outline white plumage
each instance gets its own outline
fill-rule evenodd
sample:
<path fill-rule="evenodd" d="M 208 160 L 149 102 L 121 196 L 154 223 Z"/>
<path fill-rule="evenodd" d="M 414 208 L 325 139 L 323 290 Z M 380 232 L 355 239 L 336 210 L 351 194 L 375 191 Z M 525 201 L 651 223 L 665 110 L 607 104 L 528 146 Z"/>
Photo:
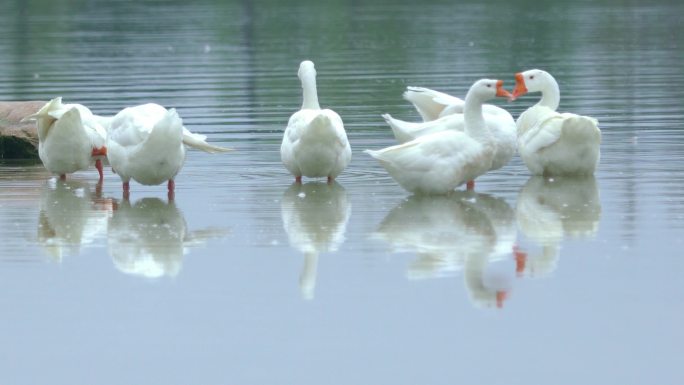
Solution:
<path fill-rule="evenodd" d="M 538 69 L 535 69 L 516 74 L 516 87 L 513 93 L 514 98 L 529 92 L 542 92 L 541 100 L 521 114 L 516 122 L 517 128 L 518 152 L 531 173 L 538 175 L 590 175 L 594 173 L 600 158 L 601 133 L 596 119 L 570 113 L 560 113 L 556 112 L 560 99 L 560 94 L 557 82 L 549 73 Z"/>
<path fill-rule="evenodd" d="M 370 155 L 377 159 L 388 172 L 403 188 L 413 193 L 444 194 L 450 192 L 463 183 L 471 181 L 491 169 L 494 159 L 496 148 L 491 131 L 485 121 L 482 111 L 482 103 L 497 96 L 510 96 L 502 87 L 503 81 L 483 79 L 473 84 L 466 97 L 463 117 L 464 121 L 464 131 L 452 130 L 441 130 L 421 136 L 408 142 L 376 151 L 366 150 Z"/>
<path fill-rule="evenodd" d="M 68 174 L 87 169 L 95 163 L 100 175 L 100 182 L 103 178 L 101 159 L 107 154 L 105 145 L 106 135 L 105 129 L 87 107 L 79 104 L 63 104 L 60 96 L 48 102 L 36 113 L 23 119 L 25 121 L 32 120 L 36 121 L 39 140 L 39 156 L 43 164 L 48 171 L 63 178 Z"/>
<path fill-rule="evenodd" d="M 338 176 L 347 166 L 351 158 L 351 148 L 349 144 L 342 120 L 337 113 L 329 109 L 321 109 L 318 102 L 316 83 L 316 72 L 312 61 L 303 61 L 300 65 L 298 75 L 302 83 L 303 95 L 302 108 L 291 116 L 284 134 L 281 149 L 281 159 L 286 168 L 300 181 L 303 176 L 313 178 L 326 177 L 331 180 Z"/>
<path fill-rule="evenodd" d="M 465 101 L 457 97 L 451 95 L 427 88 L 409 86 L 403 94 L 404 99 L 412 103 L 425 122 L 436 120 L 440 118 L 454 114 L 463 114 L 465 107 Z M 495 116 L 499 115 L 506 116 L 510 116 L 509 112 L 502 108 L 491 104 L 483 104 L 483 113 L 485 116 L 490 115 Z"/>
<path fill-rule="evenodd" d="M 169 181 L 169 193 L 173 192 L 174 184 L 173 180 L 182 167 L 185 159 L 185 145 L 189 146 L 211 153 L 229 151 L 229 149 L 208 144 L 205 136 L 192 133 L 185 128 L 181 119 L 175 109 L 168 110 L 157 104 L 150 103 L 133 107 L 128 107 L 109 119 L 107 144 L 109 161 L 113 169 L 121 178 L 124 184 L 124 192 L 127 194 L 130 178 L 144 185 L 157 185 Z"/>
<path fill-rule="evenodd" d="M 462 99 L 437 91 L 420 87 L 408 87 L 403 95 L 405 99 L 411 102 L 423 118 L 424 122 L 408 122 L 393 118 L 388 113 L 382 116 L 390 126 L 397 141 L 403 143 L 424 135 L 444 130 L 452 130 L 465 131 L 465 120 L 464 115 L 465 103 Z M 490 171 L 498 169 L 506 165 L 516 152 L 516 124 L 511 114 L 503 108 L 490 104 L 482 104 L 482 112 L 485 123 L 492 133 L 492 139 L 496 147 L 494 157 Z"/>

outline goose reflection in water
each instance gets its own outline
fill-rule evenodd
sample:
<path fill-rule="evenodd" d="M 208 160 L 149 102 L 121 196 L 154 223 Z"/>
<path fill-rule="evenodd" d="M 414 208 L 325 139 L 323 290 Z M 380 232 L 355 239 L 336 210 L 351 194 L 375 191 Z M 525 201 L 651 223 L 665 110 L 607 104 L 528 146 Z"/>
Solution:
<path fill-rule="evenodd" d="M 558 177 L 548 178 L 540 176 L 532 176 L 522 188 L 518 196 L 516 212 L 518 227 L 523 235 L 542 248 L 539 253 L 530 253 L 524 266 L 520 268 L 519 274 L 538 277 L 547 275 L 553 272 L 557 267 L 561 242 L 566 238 L 580 238 L 595 237 L 600 220 L 601 210 L 598 187 L 594 176 L 568 177 Z"/>
<path fill-rule="evenodd" d="M 188 247 L 200 244 L 209 239 L 225 236 L 230 231 L 223 229 L 211 229 L 189 232 L 183 215 L 173 200 L 166 202 L 158 198 L 147 197 L 139 200 L 132 204 L 126 199 L 116 203 L 113 214 L 108 224 L 108 242 L 109 252 L 116 268 L 123 273 L 151 278 L 157 278 L 165 276 L 174 277 L 180 272 L 184 255 L 188 253 Z"/>
<path fill-rule="evenodd" d="M 372 237 L 390 243 L 396 252 L 415 252 L 420 257 L 410 265 L 408 273 L 409 279 L 431 278 L 454 274 L 463 269 L 465 284 L 473 303 L 479 306 L 496 306 L 501 307 L 512 287 L 512 283 L 515 276 L 515 264 L 513 253 L 517 236 L 513 210 L 504 200 L 487 195 L 470 191 L 457 191 L 447 196 L 424 196 L 414 195 L 403 201 L 388 214 Z"/>
<path fill-rule="evenodd" d="M 75 180 L 61 180 L 53 177 L 47 183 L 41 194 L 37 236 L 38 242 L 53 259 L 60 261 L 66 255 L 78 255 L 83 246 L 93 245 L 96 239 L 106 235 L 108 218 L 112 215 L 113 201 L 109 198 L 102 198 L 101 189 L 101 184 L 97 184 L 94 188 L 88 183 Z"/>
<path fill-rule="evenodd" d="M 337 251 L 345 239 L 346 225 L 351 214 L 351 205 L 347 198 L 346 190 L 336 182 L 328 183 L 313 182 L 304 184 L 294 182 L 284 193 L 281 202 L 281 214 L 284 228 L 287 234 L 291 246 L 304 254 L 304 263 L 300 277 L 299 283 L 302 296 L 306 299 L 313 299 L 315 290 L 318 258 L 320 253 Z"/>

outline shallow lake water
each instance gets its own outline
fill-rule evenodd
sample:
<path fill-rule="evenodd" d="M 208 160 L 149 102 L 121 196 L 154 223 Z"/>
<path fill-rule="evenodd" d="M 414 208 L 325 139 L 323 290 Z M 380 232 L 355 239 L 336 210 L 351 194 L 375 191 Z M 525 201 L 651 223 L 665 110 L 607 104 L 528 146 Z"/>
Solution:
<path fill-rule="evenodd" d="M 169 203 L 164 186 L 131 185 L 131 199 L 123 201 L 120 179 L 107 168 L 104 184 L 98 187 L 96 170 L 80 172 L 60 182 L 34 162 L 0 162 L 0 382 L 5 384 L 152 383 L 183 384 L 456 384 L 684 384 L 684 279 L 684 95 L 682 3 L 639 5 L 633 2 L 496 2 L 488 4 L 327 1 L 292 4 L 277 1 L 97 2 L 46 1 L 1 3 L 0 15 L 0 99 L 5 100 L 47 100 L 57 95 L 107 116 L 124 107 L 152 101 L 178 110 L 188 128 L 207 135 L 212 143 L 236 148 L 234 153 L 213 155 L 191 150 L 176 183 L 176 198 Z M 511 90 L 514 72 L 537 67 L 555 74 L 561 89 L 561 109 L 598 118 L 602 129 L 601 162 L 594 178 L 532 178 L 517 155 L 507 166 L 477 179 L 476 191 L 432 198 L 409 196 L 363 150 L 395 143 L 380 113 L 415 121 L 420 117 L 401 96 L 406 85 L 431 87 L 460 96 L 480 77 L 501 78 Z M 342 115 L 353 150 L 352 162 L 334 184 L 306 180 L 298 186 L 280 163 L 279 146 L 288 117 L 302 105 L 296 67 L 303 58 L 316 62 L 320 102 Z M 516 116 L 539 98 L 533 94 L 512 103 L 495 101 Z"/>

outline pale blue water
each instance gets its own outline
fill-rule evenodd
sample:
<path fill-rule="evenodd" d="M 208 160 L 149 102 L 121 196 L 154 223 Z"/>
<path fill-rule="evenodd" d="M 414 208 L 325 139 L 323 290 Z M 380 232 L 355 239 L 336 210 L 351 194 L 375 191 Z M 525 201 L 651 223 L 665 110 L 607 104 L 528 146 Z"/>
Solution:
<path fill-rule="evenodd" d="M 38 164 L 0 164 L 0 361 L 1 384 L 143 383 L 510 384 L 681 384 L 684 380 L 680 360 L 684 353 L 684 262 L 682 255 L 684 228 L 684 74 L 681 68 L 684 6 L 677 4 L 532 4 L 373 4 L 326 1 L 309 5 L 274 2 L 92 2 L 13 2 L 0 4 L 0 94 L 3 100 L 47 100 L 56 96 L 89 106 L 96 113 L 111 114 L 128 105 L 153 101 L 178 110 L 189 128 L 238 151 L 220 156 L 191 151 L 177 181 L 176 201 L 168 204 L 164 187 L 132 185 L 131 202 L 122 202 L 120 179 L 107 170 L 102 192 L 96 191 L 96 170 L 78 173 L 65 182 L 56 181 Z M 546 69 L 559 79 L 562 110 L 598 117 L 603 134 L 602 161 L 594 179 L 533 179 L 517 156 L 505 167 L 479 179 L 475 193 L 432 199 L 409 197 L 362 149 L 389 146 L 394 140 L 380 113 L 417 121 L 418 115 L 400 96 L 406 85 L 428 86 L 462 96 L 473 81 L 482 77 L 502 78 L 511 89 L 515 72 L 535 67 Z M 278 150 L 287 119 L 302 103 L 296 68 L 303 58 L 316 62 L 321 104 L 334 109 L 343 117 L 353 149 L 353 161 L 335 185 L 309 184 L 297 187 L 280 162 Z M 536 100 L 532 94 L 505 106 L 515 117 Z"/>

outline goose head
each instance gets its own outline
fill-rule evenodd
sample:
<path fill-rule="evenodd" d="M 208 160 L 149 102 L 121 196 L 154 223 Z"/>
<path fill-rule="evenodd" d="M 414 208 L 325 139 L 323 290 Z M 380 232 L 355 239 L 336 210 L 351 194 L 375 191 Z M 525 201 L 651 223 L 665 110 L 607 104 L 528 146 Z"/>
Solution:
<path fill-rule="evenodd" d="M 545 71 L 537 69 L 534 69 L 521 72 L 515 74 L 516 83 L 512 96 L 512 100 L 529 92 L 542 92 L 549 86 L 549 79 L 553 80 L 550 74 Z"/>
<path fill-rule="evenodd" d="M 320 109 L 317 92 L 316 81 L 316 72 L 313 61 L 306 60 L 301 62 L 298 72 L 298 76 L 301 82 L 303 93 L 303 98 L 302 109 L 313 109 L 317 110 Z"/>
<path fill-rule="evenodd" d="M 315 79 L 316 73 L 316 72 L 313 61 L 305 60 L 300 63 L 300 66 L 298 71 L 298 75 L 299 79 L 303 81 L 304 79 L 313 76 Z"/>
<path fill-rule="evenodd" d="M 481 79 L 474 83 L 471 87 L 466 98 L 468 98 L 468 95 L 473 96 L 482 101 L 492 99 L 496 97 L 504 97 L 508 98 L 512 97 L 510 93 L 503 88 L 503 80 Z"/>

